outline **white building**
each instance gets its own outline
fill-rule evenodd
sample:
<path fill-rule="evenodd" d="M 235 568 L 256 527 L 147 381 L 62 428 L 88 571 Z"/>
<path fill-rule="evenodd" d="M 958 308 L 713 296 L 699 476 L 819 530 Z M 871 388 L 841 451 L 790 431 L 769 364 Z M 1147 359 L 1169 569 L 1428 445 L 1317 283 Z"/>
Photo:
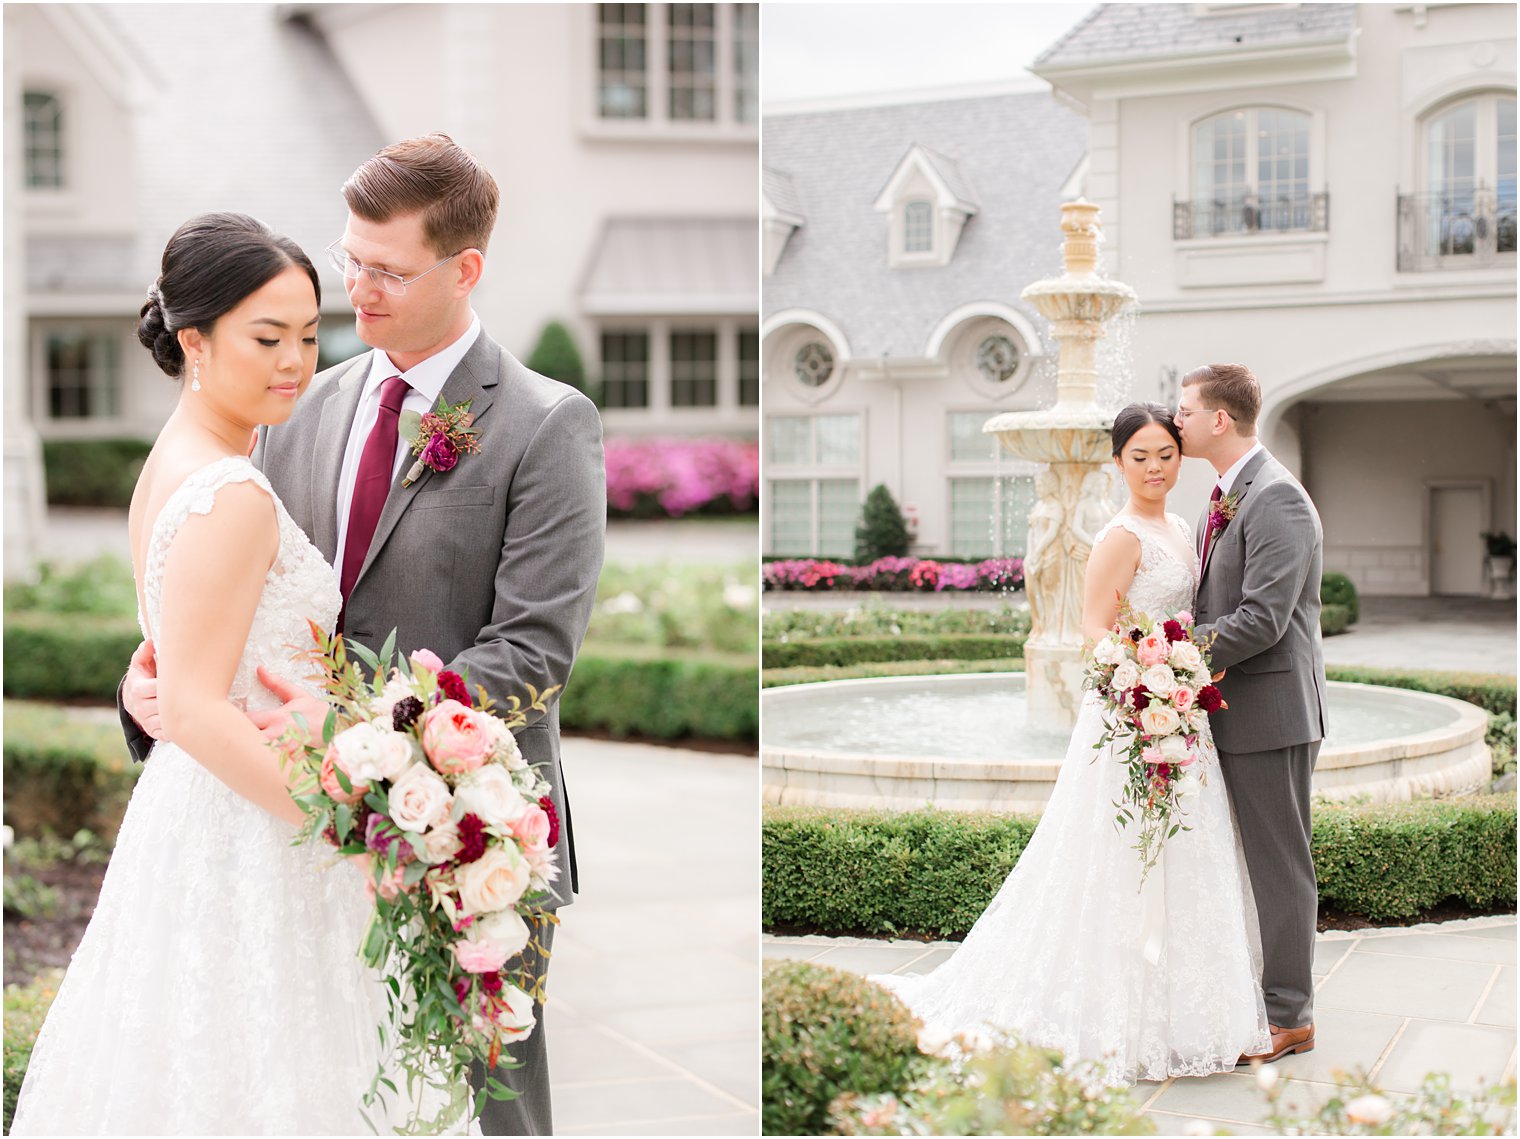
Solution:
<path fill-rule="evenodd" d="M 528 358 L 546 321 L 568 325 L 593 379 L 604 381 L 608 433 L 755 433 L 758 397 L 758 10 L 755 4 L 657 4 L 5 5 L 6 241 L 7 571 L 25 563 L 25 515 L 35 510 L 35 438 L 153 436 L 172 406 L 177 391 L 135 341 L 136 316 L 168 235 L 189 215 L 219 208 L 251 213 L 303 244 L 324 276 L 323 364 L 359 351 L 340 280 L 319 252 L 343 231 L 341 184 L 358 164 L 389 141 L 443 129 L 481 158 L 502 188 L 501 208 L 476 304 L 485 328 L 520 358 Z"/>
<path fill-rule="evenodd" d="M 1080 191 L 1102 207 L 1106 271 L 1136 288 L 1143 309 L 1129 332 L 1134 397 L 1175 402 L 1177 377 L 1200 362 L 1244 361 L 1264 382 L 1263 441 L 1305 481 L 1326 525 L 1326 568 L 1344 570 L 1369 594 L 1480 594 L 1484 531 L 1515 531 L 1515 11 L 1511 5 L 1117 4 L 1098 7 L 1034 65 L 1062 103 L 1086 116 L 1083 170 L 1054 196 Z M 879 480 L 919 508 L 921 553 L 960 553 L 955 500 L 959 475 L 955 413 L 973 410 L 974 370 L 930 336 L 965 304 L 988 309 L 1017 333 L 1021 286 L 1053 271 L 1054 231 L 1045 194 L 1072 172 L 1029 141 L 1045 105 L 1030 99 L 1028 115 L 965 137 L 916 123 L 898 134 L 898 155 L 878 164 L 877 185 L 820 184 L 821 202 L 795 192 L 809 165 L 834 159 L 835 148 L 789 140 L 787 179 L 769 179 L 763 209 L 770 248 L 790 233 L 766 285 L 767 553 L 800 552 L 807 527 L 815 552 L 841 552 L 850 479 L 860 495 Z M 943 289 L 997 198 L 1013 203 L 1017 189 L 973 175 L 962 195 L 953 171 L 980 164 L 1012 170 L 1031 155 L 1024 242 L 1040 242 L 1033 260 L 1017 238 L 999 241 L 1003 279 Z M 830 278 L 788 274 L 813 242 L 840 242 L 840 227 L 874 227 L 870 252 Z M 817 341 L 834 354 L 830 383 L 811 387 L 786 375 L 785 337 Z M 808 502 L 776 461 L 772 416 L 797 419 L 780 430 L 810 437 Z M 775 129 L 837 140 L 844 111 L 831 116 L 766 117 L 766 167 L 776 165 Z M 1212 480 L 1202 464 L 1187 463 L 1175 503 L 1194 518 Z M 829 317 L 830 307 L 880 310 L 893 329 L 857 335 Z M 918 162 L 920 182 L 894 170 L 915 142 L 946 160 Z M 849 450 L 819 448 L 847 419 L 861 418 Z M 908 234 L 952 259 L 945 268 L 897 243 Z M 1020 406 L 1022 391 L 980 403 L 988 411 Z M 916 398 L 906 377 L 939 373 Z"/>

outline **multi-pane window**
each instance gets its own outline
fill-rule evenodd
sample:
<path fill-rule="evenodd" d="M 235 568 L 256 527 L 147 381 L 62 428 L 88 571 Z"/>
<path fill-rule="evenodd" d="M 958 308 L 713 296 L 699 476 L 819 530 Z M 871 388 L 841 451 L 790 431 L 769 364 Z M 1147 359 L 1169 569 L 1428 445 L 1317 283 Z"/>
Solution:
<path fill-rule="evenodd" d="M 755 3 L 731 5 L 733 24 L 734 76 L 734 119 L 742 124 L 758 122 L 759 64 L 759 5 Z"/>
<path fill-rule="evenodd" d="M 957 558 L 1019 556 L 1026 553 L 1029 514 L 1034 504 L 1033 466 L 1001 454 L 998 438 L 981 430 L 992 413 L 987 410 L 948 413 L 949 554 Z"/>
<path fill-rule="evenodd" d="M 715 4 L 671 4 L 668 8 L 667 50 L 668 86 L 668 113 L 671 120 L 710 121 L 716 119 L 717 63 L 717 37 L 715 23 Z"/>
<path fill-rule="evenodd" d="M 62 328 L 46 333 L 44 341 L 48 415 L 53 420 L 108 419 L 119 416 L 121 379 L 117 337 L 108 331 L 84 328 Z"/>
<path fill-rule="evenodd" d="M 933 207 L 929 201 L 909 201 L 904 208 L 904 252 L 932 252 L 933 244 Z"/>
<path fill-rule="evenodd" d="M 769 480 L 769 536 L 771 553 L 782 556 L 851 557 L 861 501 L 859 470 L 862 457 L 862 418 L 857 413 L 814 416 L 777 416 L 766 421 L 767 469 L 774 474 Z"/>
<path fill-rule="evenodd" d="M 760 401 L 760 338 L 757 330 L 741 330 L 738 334 L 739 364 L 739 406 L 758 406 Z"/>
<path fill-rule="evenodd" d="M 682 331 L 672 333 L 670 338 L 671 360 L 671 404 L 675 407 L 714 407 L 717 403 L 717 335 L 713 332 Z"/>
<path fill-rule="evenodd" d="M 1482 252 L 1515 253 L 1516 169 L 1516 100 L 1511 96 L 1489 95 L 1467 100 L 1429 119 L 1425 131 L 1425 157 L 1427 249 L 1444 256 L 1459 256 Z"/>
<path fill-rule="evenodd" d="M 605 119 L 644 119 L 648 113 L 647 41 L 646 4 L 598 4 L 598 114 Z"/>
<path fill-rule="evenodd" d="M 1202 121 L 1193 130 L 1193 186 L 1191 230 L 1196 237 L 1225 233 L 1321 229 L 1321 212 L 1310 189 L 1310 115 L 1282 108 L 1264 107 L 1232 110 Z"/>
<path fill-rule="evenodd" d="M 58 97 L 50 93 L 27 90 L 23 96 L 24 130 L 24 160 L 26 184 L 29 188 L 61 188 L 64 184 L 62 104 Z"/>
<path fill-rule="evenodd" d="M 602 400 L 605 408 L 645 408 L 649 406 L 649 335 L 643 332 L 603 332 L 601 338 L 603 370 Z"/>

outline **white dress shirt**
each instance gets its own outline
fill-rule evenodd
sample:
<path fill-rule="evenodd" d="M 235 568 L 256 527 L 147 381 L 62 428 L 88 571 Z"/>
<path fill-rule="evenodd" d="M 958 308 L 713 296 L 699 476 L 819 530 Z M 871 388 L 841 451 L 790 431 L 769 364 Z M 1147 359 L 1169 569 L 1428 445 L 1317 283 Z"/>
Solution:
<path fill-rule="evenodd" d="M 478 338 L 481 328 L 478 315 L 472 313 L 471 325 L 458 340 L 404 372 L 399 372 L 386 353 L 378 347 L 372 350 L 369 370 L 345 447 L 338 485 L 336 508 L 338 542 L 333 565 L 342 567 L 352 495 L 362 451 L 379 413 L 379 394 L 384 381 L 399 374 L 411 387 L 403 402 L 402 409 L 425 413 L 434 409 L 445 382 Z M 402 463 L 411 459 L 410 448 L 398 435 L 392 477 L 398 472 Z"/>
<path fill-rule="evenodd" d="M 1264 450 L 1259 440 L 1225 472 L 1219 478 L 1217 484 L 1220 488 L 1222 497 L 1230 494 L 1234 483 L 1243 468 L 1255 454 Z"/>

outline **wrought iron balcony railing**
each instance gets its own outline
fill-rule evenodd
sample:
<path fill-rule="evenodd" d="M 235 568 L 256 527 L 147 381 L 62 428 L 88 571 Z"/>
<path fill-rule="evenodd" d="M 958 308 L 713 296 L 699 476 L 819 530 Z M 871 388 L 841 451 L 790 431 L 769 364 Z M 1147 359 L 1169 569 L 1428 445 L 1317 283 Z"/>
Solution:
<path fill-rule="evenodd" d="M 1173 200 L 1173 227 L 1175 240 L 1230 235 L 1302 231 L 1321 232 L 1328 231 L 1328 192 L 1263 199 L 1254 194 L 1189 201 Z"/>
<path fill-rule="evenodd" d="M 1485 188 L 1449 193 L 1421 193 L 1398 196 L 1397 268 L 1403 272 L 1462 267 L 1479 268 L 1513 261 L 1516 250 L 1516 197 L 1513 183 L 1498 192 Z"/>

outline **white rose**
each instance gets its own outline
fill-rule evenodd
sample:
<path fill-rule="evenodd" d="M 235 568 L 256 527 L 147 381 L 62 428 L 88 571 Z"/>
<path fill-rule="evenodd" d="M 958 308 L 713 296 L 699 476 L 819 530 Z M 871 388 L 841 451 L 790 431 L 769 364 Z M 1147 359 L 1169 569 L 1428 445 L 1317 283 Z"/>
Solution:
<path fill-rule="evenodd" d="M 1188 758 L 1189 750 L 1185 739 L 1180 735 L 1170 735 L 1162 739 L 1159 745 L 1161 753 L 1169 763 L 1179 764 Z"/>
<path fill-rule="evenodd" d="M 1196 645 L 1188 641 L 1180 641 L 1172 644 L 1170 660 L 1174 667 L 1181 671 L 1193 672 L 1201 667 L 1201 655 Z"/>
<path fill-rule="evenodd" d="M 528 925 L 515 909 L 506 909 L 475 920 L 467 932 L 467 939 L 473 941 L 489 941 L 505 952 L 508 959 L 522 952 L 529 942 L 530 932 Z"/>
<path fill-rule="evenodd" d="M 1379 1126 L 1387 1122 L 1393 1113 L 1393 1106 L 1385 1097 L 1374 1094 L 1367 1094 L 1353 1100 L 1345 1106 L 1346 1117 L 1352 1122 L 1366 1126 Z"/>
<path fill-rule="evenodd" d="M 1176 678 L 1170 667 L 1165 664 L 1156 664 L 1145 670 L 1141 675 L 1140 680 L 1149 690 L 1163 697 L 1170 697 L 1176 686 Z"/>
<path fill-rule="evenodd" d="M 453 798 L 446 783 L 425 764 L 418 763 L 406 770 L 391 787 L 389 795 L 389 806 L 391 818 L 400 829 L 419 834 L 432 826 L 448 821 Z"/>
<path fill-rule="evenodd" d="M 1185 799 L 1196 795 L 1202 787 L 1202 780 L 1193 768 L 1188 768 L 1185 772 L 1174 784 L 1175 791 L 1179 799 Z"/>
<path fill-rule="evenodd" d="M 1124 660 L 1115 671 L 1112 682 L 1113 687 L 1119 690 L 1125 690 L 1132 689 L 1140 681 L 1140 672 L 1137 664 L 1131 660 Z"/>
<path fill-rule="evenodd" d="M 393 778 L 411 761 L 411 748 L 405 738 L 368 722 L 360 722 L 340 732 L 333 738 L 332 745 L 337 751 L 339 762 L 352 781 L 370 783 Z"/>
<path fill-rule="evenodd" d="M 1177 731 L 1181 725 L 1180 715 L 1168 704 L 1152 702 L 1140 714 L 1141 725 L 1145 732 L 1154 737 L 1170 735 Z"/>
<path fill-rule="evenodd" d="M 492 757 L 503 762 L 509 770 L 518 770 L 526 766 L 526 761 L 521 753 L 516 737 L 504 721 L 493 716 L 487 722 L 487 731 L 492 744 Z"/>
<path fill-rule="evenodd" d="M 1124 658 L 1124 653 L 1114 636 L 1110 634 L 1106 636 L 1097 643 L 1094 650 L 1094 659 L 1099 663 L 1105 665 L 1118 665 Z"/>
<path fill-rule="evenodd" d="M 535 1026 L 534 1003 L 532 997 L 512 984 L 504 984 L 497 997 L 503 1002 L 503 1008 L 495 1015 L 495 1022 L 509 1041 L 526 1039 L 531 1034 Z"/>
<path fill-rule="evenodd" d="M 449 819 L 445 819 L 411 841 L 411 845 L 419 860 L 430 865 L 438 865 L 448 861 L 460 852 L 462 844 L 456 824 Z"/>
<path fill-rule="evenodd" d="M 466 914 L 492 913 L 515 905 L 529 885 L 530 869 L 513 844 L 490 846 L 480 858 L 460 868 L 456 875 L 460 893 L 461 910 Z"/>
<path fill-rule="evenodd" d="M 527 808 L 527 802 L 514 785 L 512 775 L 499 764 L 487 764 L 460 779 L 455 791 L 455 800 L 458 805 L 457 816 L 462 817 L 466 813 L 473 813 L 490 826 L 503 827 L 516 820 Z"/>

